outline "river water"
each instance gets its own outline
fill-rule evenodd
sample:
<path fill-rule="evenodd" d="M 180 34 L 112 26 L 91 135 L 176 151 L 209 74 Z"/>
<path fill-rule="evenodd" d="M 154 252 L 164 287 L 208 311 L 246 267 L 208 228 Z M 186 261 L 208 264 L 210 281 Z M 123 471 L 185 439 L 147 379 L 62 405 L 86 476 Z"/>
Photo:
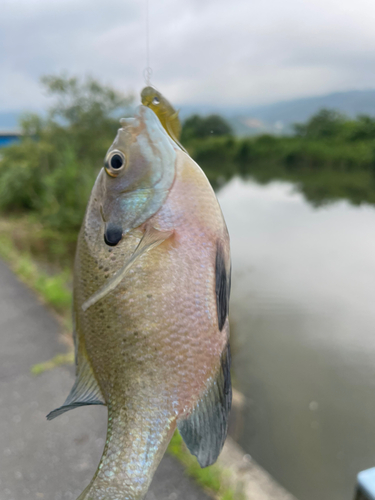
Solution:
<path fill-rule="evenodd" d="M 375 466 L 375 209 L 369 206 L 353 207 L 344 201 L 316 209 L 305 201 L 302 195 L 294 192 L 292 184 L 276 182 L 264 186 L 234 178 L 218 194 L 231 236 L 233 271 L 231 307 L 233 370 L 237 385 L 246 397 L 245 421 L 239 442 L 249 454 L 300 500 L 352 500 L 357 472 Z"/>

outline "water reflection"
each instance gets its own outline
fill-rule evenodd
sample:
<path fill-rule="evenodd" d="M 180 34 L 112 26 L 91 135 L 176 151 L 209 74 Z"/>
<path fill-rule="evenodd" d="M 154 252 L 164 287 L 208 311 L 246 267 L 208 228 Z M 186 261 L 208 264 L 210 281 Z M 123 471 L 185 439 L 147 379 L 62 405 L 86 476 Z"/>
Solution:
<path fill-rule="evenodd" d="M 276 182 L 266 186 L 234 179 L 218 194 L 231 236 L 234 273 L 231 306 L 232 327 L 234 332 L 234 368 L 239 387 L 248 398 L 247 416 L 241 443 L 250 454 L 300 500 L 333 500 L 352 499 L 357 471 L 375 466 L 375 209 L 367 206 L 355 207 L 343 202 L 317 209 L 306 203 L 301 195 L 293 192 L 291 184 Z"/>

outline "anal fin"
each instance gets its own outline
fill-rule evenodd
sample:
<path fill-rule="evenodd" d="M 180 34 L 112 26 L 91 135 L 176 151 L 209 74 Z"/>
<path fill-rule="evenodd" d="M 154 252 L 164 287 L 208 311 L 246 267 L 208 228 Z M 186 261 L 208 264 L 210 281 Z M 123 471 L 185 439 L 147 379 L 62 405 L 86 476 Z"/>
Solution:
<path fill-rule="evenodd" d="M 90 405 L 104 405 L 106 404 L 98 384 L 93 374 L 89 363 L 84 355 L 80 355 L 77 373 L 75 382 L 66 400 L 62 406 L 52 411 L 47 415 L 47 419 L 51 420 L 65 412 L 78 407 Z"/>
<path fill-rule="evenodd" d="M 187 447 L 192 454 L 196 456 L 201 467 L 206 467 L 213 464 L 217 459 L 220 453 L 227 435 L 228 421 L 231 406 L 232 396 L 230 370 L 230 346 L 228 344 L 222 355 L 221 366 L 218 375 L 194 409 L 188 418 L 179 421 L 177 424 L 179 431 Z"/>

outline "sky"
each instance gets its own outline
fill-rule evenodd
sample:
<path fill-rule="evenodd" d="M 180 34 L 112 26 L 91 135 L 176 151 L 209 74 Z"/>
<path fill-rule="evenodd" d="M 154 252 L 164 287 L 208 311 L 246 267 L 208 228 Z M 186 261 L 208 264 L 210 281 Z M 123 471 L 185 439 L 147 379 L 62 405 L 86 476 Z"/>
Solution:
<path fill-rule="evenodd" d="M 149 0 L 149 16 L 150 64 L 153 70 L 152 83 L 175 104 L 188 105 L 254 106 L 286 100 L 348 90 L 375 88 L 375 0 Z M 45 74 L 90 75 L 126 93 L 131 92 L 138 94 L 144 84 L 143 72 L 146 66 L 146 0 L 2 0 L 0 10 L 0 111 L 42 109 L 48 101 L 40 84 L 40 77 Z"/>

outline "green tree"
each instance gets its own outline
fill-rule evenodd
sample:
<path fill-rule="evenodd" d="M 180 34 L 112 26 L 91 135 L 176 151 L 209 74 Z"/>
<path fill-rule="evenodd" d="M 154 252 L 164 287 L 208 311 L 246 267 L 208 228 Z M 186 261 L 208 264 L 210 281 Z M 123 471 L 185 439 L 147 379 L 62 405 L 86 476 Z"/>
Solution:
<path fill-rule="evenodd" d="M 183 124 L 181 138 L 181 142 L 188 142 L 194 139 L 201 139 L 214 136 L 232 135 L 232 129 L 225 119 L 218 115 L 214 114 L 202 118 L 200 115 L 194 115 L 185 120 Z"/>
<path fill-rule="evenodd" d="M 348 138 L 351 140 L 358 140 L 362 141 L 367 140 L 375 140 L 375 119 L 369 116 L 365 115 L 359 115 L 356 120 L 352 122 L 353 124 Z"/>
<path fill-rule="evenodd" d="M 48 93 L 54 100 L 54 104 L 50 107 L 48 124 L 53 130 L 55 134 L 59 134 L 63 141 L 67 136 L 71 145 L 73 144 L 78 156 L 90 160 L 97 165 L 102 162 L 103 149 L 107 150 L 109 146 L 108 139 L 110 135 L 113 139 L 119 127 L 119 118 L 129 114 L 129 108 L 133 100 L 133 96 L 126 96 L 110 87 L 102 85 L 91 77 L 81 80 L 74 77 L 46 76 L 41 79 Z"/>
<path fill-rule="evenodd" d="M 308 120 L 305 124 L 295 124 L 294 127 L 295 134 L 300 137 L 304 137 L 310 139 L 330 139 L 342 135 L 344 128 L 344 126 L 347 120 L 344 115 L 334 110 L 322 109 Z"/>
<path fill-rule="evenodd" d="M 0 163 L 0 209 L 10 211 L 28 210 L 38 214 L 44 223 L 53 228 L 76 231 L 80 225 L 91 189 L 98 170 L 101 166 L 106 152 L 113 140 L 119 127 L 119 116 L 128 114 L 132 97 L 123 95 L 110 87 L 102 85 L 91 78 L 80 80 L 75 78 L 49 76 L 43 78 L 42 82 L 48 93 L 54 100 L 46 118 L 33 114 L 25 115 L 21 121 L 23 136 L 22 141 L 2 150 L 2 157 Z"/>

